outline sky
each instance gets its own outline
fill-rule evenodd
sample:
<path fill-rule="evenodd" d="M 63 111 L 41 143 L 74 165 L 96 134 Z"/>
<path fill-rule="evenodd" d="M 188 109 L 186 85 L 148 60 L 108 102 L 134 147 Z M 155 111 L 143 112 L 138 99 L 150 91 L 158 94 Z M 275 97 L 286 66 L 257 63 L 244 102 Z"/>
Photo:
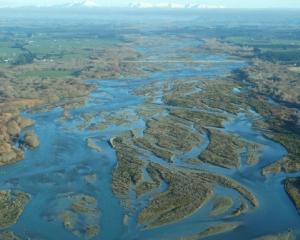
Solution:
<path fill-rule="evenodd" d="M 93 0 L 96 2 L 104 6 L 125 6 L 130 3 L 143 2 L 158 3 L 162 2 L 181 3 L 192 3 L 192 4 L 196 3 L 216 5 L 221 5 L 230 8 L 300 8 L 300 0 L 162 0 L 104 0 Z M 46 5 L 51 5 L 62 4 L 79 1 L 81 0 L 0 0 L 0 7 L 7 6 L 12 7 L 28 5 L 39 5 L 37 6 Z"/>

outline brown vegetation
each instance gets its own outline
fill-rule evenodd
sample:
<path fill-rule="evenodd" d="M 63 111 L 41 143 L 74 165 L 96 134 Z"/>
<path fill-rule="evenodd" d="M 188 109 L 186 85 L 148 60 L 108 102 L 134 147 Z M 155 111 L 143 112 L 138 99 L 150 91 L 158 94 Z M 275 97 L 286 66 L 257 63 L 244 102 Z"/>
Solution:
<path fill-rule="evenodd" d="M 26 193 L 21 192 L 5 191 L 1 191 L 0 194 L 0 229 L 8 228 L 16 223 L 23 211 L 30 198 L 30 196 Z"/>

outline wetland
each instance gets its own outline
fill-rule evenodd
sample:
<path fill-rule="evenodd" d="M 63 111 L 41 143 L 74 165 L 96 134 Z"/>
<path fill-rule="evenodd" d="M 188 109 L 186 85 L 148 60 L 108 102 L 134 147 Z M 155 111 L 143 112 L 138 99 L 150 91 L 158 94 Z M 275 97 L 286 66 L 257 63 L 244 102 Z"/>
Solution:
<path fill-rule="evenodd" d="M 294 22 L 300 23 L 299 15 L 289 12 L 284 15 L 291 23 L 284 27 L 274 13 L 248 12 L 241 18 L 251 21 L 255 28 L 243 23 L 236 25 L 231 22 L 230 14 L 240 16 L 240 12 L 222 12 L 217 18 L 211 11 L 186 13 L 178 12 L 146 12 L 142 18 L 139 13 L 112 11 L 111 16 L 92 11 L 78 12 L 82 21 L 68 11 L 48 15 L 35 9 L 31 17 L 20 15 L 6 17 L 9 12 L 0 12 L 2 28 L 0 39 L 0 183 L 0 239 L 103 239 L 108 240 L 151 239 L 297 239 L 300 235 L 300 152 L 299 73 L 294 69 L 298 59 L 294 55 L 288 58 L 288 47 L 298 45 L 299 32 Z M 247 41 L 246 33 L 252 34 L 253 41 Z M 279 48 L 286 58 L 277 57 Z"/>

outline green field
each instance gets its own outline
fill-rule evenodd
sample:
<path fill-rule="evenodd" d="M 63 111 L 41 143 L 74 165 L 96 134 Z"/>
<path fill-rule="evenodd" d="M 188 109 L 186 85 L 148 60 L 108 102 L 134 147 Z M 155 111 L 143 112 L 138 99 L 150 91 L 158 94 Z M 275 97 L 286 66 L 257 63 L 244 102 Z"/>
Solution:
<path fill-rule="evenodd" d="M 260 38 L 234 37 L 229 37 L 224 40 L 230 43 L 239 45 L 243 46 L 247 46 L 255 48 L 257 56 L 262 59 L 274 62 L 280 62 L 285 64 L 300 65 L 300 40 L 290 39 L 283 38 L 283 39 Z"/>
<path fill-rule="evenodd" d="M 73 71 L 65 70 L 50 70 L 46 69 L 44 70 L 40 70 L 26 71 L 18 74 L 17 77 L 20 78 L 33 78 L 37 77 L 42 78 L 48 78 L 46 77 L 53 78 L 61 78 L 65 77 L 72 76 L 74 75 Z"/>
<path fill-rule="evenodd" d="M 1 66 L 26 64 L 26 60 L 18 61 L 23 55 L 28 54 L 32 55 L 33 58 L 38 61 L 53 60 L 61 60 L 65 61 L 86 59 L 98 52 L 104 49 L 112 47 L 118 44 L 119 40 L 113 36 L 97 37 L 86 36 L 78 38 L 70 36 L 61 36 L 55 37 L 56 35 L 51 37 L 51 34 L 46 34 L 45 33 L 38 35 L 34 35 L 29 38 L 19 36 L 17 37 L 0 37 L 0 62 Z"/>

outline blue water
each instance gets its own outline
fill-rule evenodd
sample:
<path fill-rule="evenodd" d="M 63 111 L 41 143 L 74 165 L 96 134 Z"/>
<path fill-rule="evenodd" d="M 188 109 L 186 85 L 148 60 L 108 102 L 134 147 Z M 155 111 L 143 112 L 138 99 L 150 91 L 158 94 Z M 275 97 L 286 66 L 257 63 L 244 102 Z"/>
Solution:
<path fill-rule="evenodd" d="M 97 86 L 85 104 L 70 111 L 70 117 L 64 121 L 59 121 L 63 111 L 60 107 L 44 112 L 23 112 L 24 117 L 33 119 L 36 123 L 32 128 L 40 138 L 40 145 L 37 149 L 26 151 L 25 159 L 14 165 L 0 168 L 0 175 L 1 189 L 13 189 L 30 193 L 32 197 L 24 212 L 17 223 L 12 228 L 17 234 L 25 239 L 79 239 L 64 229 L 62 222 L 48 219 L 55 210 L 56 199 L 59 194 L 69 192 L 82 193 L 94 196 L 98 201 L 98 205 L 101 210 L 101 234 L 94 239 L 112 240 L 117 239 L 172 239 L 176 237 L 195 233 L 219 221 L 230 221 L 221 217 L 213 218 L 208 217 L 208 213 L 211 207 L 211 202 L 207 204 L 193 215 L 176 223 L 149 230 L 142 230 L 141 226 L 136 226 L 136 218 L 139 211 L 149 202 L 153 193 L 133 202 L 136 207 L 136 213 L 129 217 L 129 226 L 123 224 L 124 216 L 126 212 L 111 191 L 112 172 L 117 163 L 116 153 L 109 144 L 109 138 L 133 129 L 144 129 L 145 121 L 140 117 L 135 121 L 120 125 L 114 124 L 108 125 L 105 129 L 94 131 L 88 128 L 77 128 L 80 124 L 84 123 L 83 114 L 88 113 L 93 113 L 90 124 L 96 123 L 101 117 L 101 112 L 115 113 L 122 111 L 127 111 L 134 115 L 138 109 L 145 101 L 144 97 L 135 95 L 134 91 L 148 84 L 161 84 L 173 78 L 196 77 L 204 77 L 211 78 L 226 73 L 242 65 L 237 63 L 216 63 L 209 67 L 201 66 L 191 68 L 187 66 L 154 73 L 148 77 L 121 79 L 113 79 L 85 82 Z M 234 231 L 211 239 L 250 239 L 259 235 L 285 231 L 290 228 L 300 229 L 299 217 L 293 205 L 284 191 L 281 181 L 286 178 L 287 174 L 279 174 L 275 176 L 264 177 L 259 174 L 262 167 L 278 160 L 287 154 L 286 148 L 268 139 L 252 128 L 251 121 L 243 114 L 239 114 L 226 124 L 224 130 L 238 135 L 245 139 L 259 143 L 263 145 L 263 150 L 259 163 L 252 167 L 242 167 L 237 170 L 228 170 L 208 165 L 206 169 L 233 178 L 251 190 L 258 197 L 260 204 L 260 208 L 251 210 L 251 212 L 231 220 L 240 221 L 244 224 Z M 190 152 L 176 158 L 173 164 L 183 168 L 204 168 L 184 163 L 185 159 L 199 155 L 209 144 L 208 136 L 204 136 L 202 144 L 195 148 Z M 239 194 L 231 189 L 217 187 L 214 194 L 231 196 L 235 201 L 234 209 L 239 204 Z M 89 136 L 93 138 L 98 146 L 102 148 L 102 152 L 95 152 L 86 145 L 86 140 Z M 226 56 L 195 56 L 196 59 L 214 59 L 220 61 L 225 60 Z M 91 185 L 83 179 L 90 174 L 97 174 L 97 181 Z M 169 167 L 166 162 L 148 153 L 150 160 Z M 163 104 L 161 98 L 162 92 L 157 92 L 154 103 L 159 105 Z M 164 191 L 168 186 L 163 183 L 157 191 Z"/>

